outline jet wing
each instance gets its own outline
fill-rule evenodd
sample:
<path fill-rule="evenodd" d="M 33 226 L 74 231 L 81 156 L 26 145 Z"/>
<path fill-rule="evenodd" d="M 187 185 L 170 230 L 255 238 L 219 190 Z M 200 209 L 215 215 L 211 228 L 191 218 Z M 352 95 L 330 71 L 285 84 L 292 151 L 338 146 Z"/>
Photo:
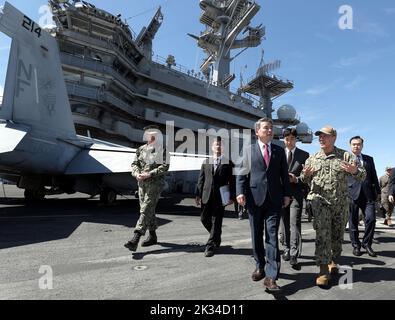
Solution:
<path fill-rule="evenodd" d="M 5 123 L 0 123 L 0 153 L 5 153 L 13 151 L 16 147 L 21 141 L 27 133 L 29 129 L 23 126 L 13 124 L 8 122 L 3 122 Z"/>
<path fill-rule="evenodd" d="M 87 149 L 83 149 L 70 163 L 65 173 L 69 175 L 84 174 L 95 174 L 118 173 L 131 172 L 131 164 L 135 156 L 135 149 L 120 146 L 118 147 L 110 146 L 103 144 L 99 144 L 95 143 Z"/>
<path fill-rule="evenodd" d="M 135 158 L 136 149 L 129 148 L 112 144 L 94 143 L 88 148 L 82 150 L 70 163 L 65 173 L 65 174 L 70 175 L 97 174 L 120 173 L 131 173 L 131 164 Z M 174 153 L 170 153 L 170 164 L 169 171 L 189 171 L 200 170 L 202 162 L 207 158 L 207 156 L 190 154 Z"/>
<path fill-rule="evenodd" d="M 191 171 L 200 170 L 202 164 L 204 160 L 208 158 L 208 156 L 204 155 L 191 154 L 175 153 L 171 153 L 170 151 L 170 164 L 169 171 Z"/>

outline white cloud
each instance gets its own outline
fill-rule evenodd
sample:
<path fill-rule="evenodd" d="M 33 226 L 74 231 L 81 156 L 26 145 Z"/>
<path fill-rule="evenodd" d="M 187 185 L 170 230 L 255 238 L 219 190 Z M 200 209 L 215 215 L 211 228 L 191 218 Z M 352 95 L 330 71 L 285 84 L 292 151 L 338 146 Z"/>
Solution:
<path fill-rule="evenodd" d="M 328 35 L 321 33 L 318 32 L 314 34 L 314 36 L 320 39 L 330 43 L 334 43 L 334 39 Z"/>
<path fill-rule="evenodd" d="M 313 96 L 317 96 L 324 93 L 330 89 L 330 86 L 320 85 L 322 86 L 317 86 L 313 88 L 306 90 L 306 94 L 312 95 Z"/>
<path fill-rule="evenodd" d="M 357 55 L 353 57 L 345 58 L 341 59 L 336 65 L 338 67 L 347 67 L 360 64 L 368 64 L 373 61 L 379 59 L 378 55 L 373 52 L 369 53 L 362 53 Z"/>
<path fill-rule="evenodd" d="M 356 128 L 353 126 L 348 126 L 346 127 L 341 127 L 337 129 L 337 133 L 339 134 L 343 134 L 354 131 Z"/>
<path fill-rule="evenodd" d="M 321 111 L 321 109 L 320 108 L 320 112 L 305 112 L 305 113 L 301 119 L 302 122 L 306 122 L 307 123 L 320 120 L 326 117 L 324 115 Z"/>
<path fill-rule="evenodd" d="M 388 37 L 391 35 L 378 23 L 370 22 L 366 22 L 356 27 L 355 29 L 357 32 L 364 33 L 362 34 L 383 38 Z"/>
<path fill-rule="evenodd" d="M 324 93 L 330 89 L 331 87 L 331 85 L 321 85 L 314 87 L 307 90 L 306 89 L 306 94 L 311 95 L 320 95 Z"/>
<path fill-rule="evenodd" d="M 387 15 L 395 15 L 395 8 L 387 8 L 384 10 Z"/>
<path fill-rule="evenodd" d="M 345 86 L 346 89 L 349 90 L 353 90 L 358 88 L 361 83 L 366 79 L 360 75 L 355 78 L 355 79 L 350 82 L 348 82 Z"/>
<path fill-rule="evenodd" d="M 329 84 L 319 85 L 314 87 L 307 90 L 306 90 L 305 94 L 315 96 L 320 95 L 326 92 L 336 85 L 342 80 L 338 79 Z"/>
<path fill-rule="evenodd" d="M 393 55 L 395 51 L 395 47 L 388 47 L 390 48 L 385 48 L 374 51 L 360 53 L 353 57 L 345 58 L 342 59 L 338 62 L 334 64 L 334 67 L 339 68 L 349 67 L 351 66 L 365 64 L 369 64 L 374 61 L 382 58 L 388 55 Z"/>
<path fill-rule="evenodd" d="M 390 37 L 390 33 L 383 25 L 381 20 L 376 21 L 371 19 L 370 15 L 367 15 L 360 12 L 355 12 L 356 16 L 354 22 L 353 30 L 359 34 L 364 37 L 364 41 L 372 42 L 373 41 L 377 41 L 378 38 L 386 38 Z M 390 10 L 385 14 L 389 14 L 391 12 Z M 385 9 L 383 10 L 389 10 Z"/>

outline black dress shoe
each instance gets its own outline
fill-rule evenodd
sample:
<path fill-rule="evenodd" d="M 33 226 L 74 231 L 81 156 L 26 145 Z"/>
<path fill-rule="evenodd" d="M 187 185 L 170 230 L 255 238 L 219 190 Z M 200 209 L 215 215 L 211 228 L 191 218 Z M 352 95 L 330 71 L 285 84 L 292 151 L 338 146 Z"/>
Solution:
<path fill-rule="evenodd" d="M 287 251 L 283 253 L 282 257 L 284 261 L 290 261 L 290 255 L 289 251 Z"/>
<path fill-rule="evenodd" d="M 360 250 L 360 248 L 356 247 L 353 249 L 353 255 L 356 256 L 361 256 L 362 254 Z"/>
<path fill-rule="evenodd" d="M 271 279 L 272 278 L 265 277 L 263 284 L 266 288 L 268 292 L 277 293 L 281 290 L 279 286 L 277 285 L 275 280 Z"/>
<path fill-rule="evenodd" d="M 377 257 L 377 255 L 373 249 L 372 250 L 371 246 L 368 246 L 364 247 L 364 248 L 370 257 Z"/>
<path fill-rule="evenodd" d="M 290 259 L 290 263 L 291 267 L 295 270 L 300 270 L 301 268 L 297 260 L 297 257 L 293 256 L 291 256 Z"/>
<path fill-rule="evenodd" d="M 263 269 L 261 269 L 257 268 L 252 274 L 251 277 L 253 281 L 258 281 L 262 280 L 265 276 L 265 273 Z"/>
<path fill-rule="evenodd" d="M 214 256 L 214 246 L 207 246 L 204 253 L 205 257 L 210 257 Z"/>
<path fill-rule="evenodd" d="M 128 241 L 128 242 L 124 244 L 124 247 L 128 248 L 131 251 L 136 251 L 137 249 L 138 243 L 135 243 L 131 241 Z"/>

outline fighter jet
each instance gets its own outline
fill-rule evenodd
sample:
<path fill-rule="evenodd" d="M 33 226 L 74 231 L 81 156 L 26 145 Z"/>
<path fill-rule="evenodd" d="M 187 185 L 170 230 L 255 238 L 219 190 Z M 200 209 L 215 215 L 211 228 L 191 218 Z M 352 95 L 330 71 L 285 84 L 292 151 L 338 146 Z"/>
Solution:
<path fill-rule="evenodd" d="M 134 159 L 136 150 L 111 143 L 77 135 L 75 129 L 61 66 L 58 46 L 56 40 L 31 19 L 7 2 L 0 11 L 0 30 L 12 39 L 2 105 L 0 111 L 0 176 L 16 183 L 19 188 L 25 189 L 25 199 L 30 200 L 43 199 L 46 194 L 82 192 L 93 196 L 99 194 L 103 202 L 113 202 L 118 194 L 124 194 L 136 190 L 137 181 L 131 175 L 131 164 Z M 170 171 L 198 170 L 206 156 L 176 154 L 172 153 L 170 159 Z"/>

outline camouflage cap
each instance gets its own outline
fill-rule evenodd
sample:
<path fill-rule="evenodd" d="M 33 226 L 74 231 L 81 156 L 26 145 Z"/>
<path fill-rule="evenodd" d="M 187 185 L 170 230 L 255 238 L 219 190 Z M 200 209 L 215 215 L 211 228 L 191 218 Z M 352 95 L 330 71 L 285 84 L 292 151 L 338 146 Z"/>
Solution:
<path fill-rule="evenodd" d="M 319 136 L 321 134 L 336 136 L 337 136 L 337 132 L 336 131 L 332 126 L 328 125 L 326 125 L 319 130 L 315 132 L 315 136 Z"/>

